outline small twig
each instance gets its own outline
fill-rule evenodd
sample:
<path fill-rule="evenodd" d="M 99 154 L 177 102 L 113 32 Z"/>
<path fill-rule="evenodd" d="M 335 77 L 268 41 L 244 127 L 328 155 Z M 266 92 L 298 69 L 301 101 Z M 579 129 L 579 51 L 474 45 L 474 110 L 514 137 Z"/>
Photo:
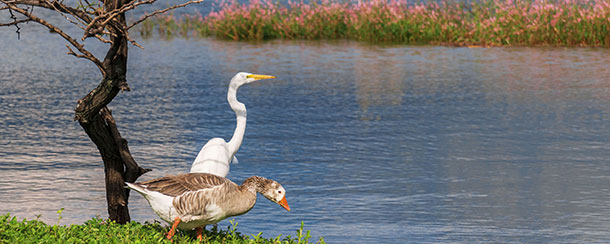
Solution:
<path fill-rule="evenodd" d="M 95 35 L 96 38 L 100 41 L 104 43 L 108 43 L 111 44 L 112 42 L 113 41 L 104 38 L 100 35 Z"/>
<path fill-rule="evenodd" d="M 81 6 L 83 6 L 83 11 L 84 11 L 88 13 L 93 15 L 93 13 L 94 15 L 96 10 L 93 6 L 89 1 L 85 0 L 84 0 L 87 5 L 87 7 L 84 7 L 81 0 L 79 0 L 80 7 Z M 86 11 L 89 10 L 91 11 Z"/>
<path fill-rule="evenodd" d="M 22 23 L 31 21 L 31 19 L 27 18 L 28 19 L 16 20 L 15 21 L 8 23 L 0 23 L 0 27 L 7 26 L 16 25 Z"/>
<path fill-rule="evenodd" d="M 155 11 L 142 17 L 138 20 L 133 23 L 126 28 L 128 30 L 134 26 L 155 15 L 163 13 L 173 9 L 183 7 L 192 4 L 196 3 L 200 3 L 204 1 L 205 0 L 193 0 L 180 4 L 168 7 L 168 8 L 163 9 Z"/>
<path fill-rule="evenodd" d="M 144 49 L 144 47 L 143 47 L 130 37 L 129 38 L 128 31 L 125 31 L 124 34 L 125 34 L 125 38 L 133 45 L 140 48 L 140 49 Z"/>
<path fill-rule="evenodd" d="M 83 58 L 88 59 L 87 56 L 80 54 L 75 53 L 70 47 L 71 46 L 67 45 L 66 46 L 68 50 L 67 54 L 70 55 L 72 55 L 79 58 Z"/>
<path fill-rule="evenodd" d="M 10 18 L 13 19 L 13 22 L 18 22 L 17 18 L 12 11 L 12 9 L 11 8 L 7 9 L 9 10 Z M 18 39 L 20 39 L 20 29 L 21 29 L 18 25 L 18 23 L 15 23 L 16 31 Z M 8 5 L 7 3 L 7 7 L 9 7 Z"/>
<path fill-rule="evenodd" d="M 63 13 L 52 3 L 47 0 L 44 1 L 48 4 L 48 5 L 53 7 L 53 9 L 57 12 L 69 22 L 81 28 L 81 29 L 85 29 L 84 28 L 85 23 L 81 20 L 77 18 L 76 19 L 82 24 L 83 24 L 82 26 L 78 23 L 75 21 L 71 19 Z M 75 15 L 68 10 L 66 11 L 71 15 Z"/>

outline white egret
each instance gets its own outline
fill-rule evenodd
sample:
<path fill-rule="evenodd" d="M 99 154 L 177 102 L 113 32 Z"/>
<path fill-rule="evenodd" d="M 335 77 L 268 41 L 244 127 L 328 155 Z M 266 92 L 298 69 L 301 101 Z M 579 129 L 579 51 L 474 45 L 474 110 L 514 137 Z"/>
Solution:
<path fill-rule="evenodd" d="M 237 159 L 235 155 L 241 145 L 245 131 L 246 125 L 247 110 L 245 105 L 237 100 L 236 94 L 239 87 L 246 84 L 259 80 L 276 78 L 274 76 L 253 74 L 244 72 L 240 72 L 233 77 L 230 82 L 227 94 L 227 99 L 230 106 L 236 115 L 236 127 L 232 138 L 227 142 L 221 138 L 212 138 L 203 146 L 193 163 L 190 172 L 193 173 L 208 173 L 224 177 L 229 173 L 231 161 L 237 164 Z"/>

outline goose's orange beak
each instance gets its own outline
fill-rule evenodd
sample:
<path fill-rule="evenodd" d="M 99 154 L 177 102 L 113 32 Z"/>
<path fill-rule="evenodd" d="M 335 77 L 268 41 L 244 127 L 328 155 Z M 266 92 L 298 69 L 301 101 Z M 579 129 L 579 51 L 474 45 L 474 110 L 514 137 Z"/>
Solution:
<path fill-rule="evenodd" d="M 288 211 L 290 211 L 290 208 L 288 204 L 285 195 L 282 200 L 279 202 L 277 203 Z"/>

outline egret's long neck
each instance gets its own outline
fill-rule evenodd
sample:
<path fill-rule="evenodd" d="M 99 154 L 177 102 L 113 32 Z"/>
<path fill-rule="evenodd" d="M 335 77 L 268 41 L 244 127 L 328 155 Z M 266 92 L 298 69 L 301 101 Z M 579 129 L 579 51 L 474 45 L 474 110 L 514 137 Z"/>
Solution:
<path fill-rule="evenodd" d="M 238 89 L 241 84 L 237 84 L 231 83 L 228 90 L 227 97 L 229 103 L 232 109 L 236 115 L 236 127 L 232 138 L 228 143 L 229 149 L 231 154 L 234 155 L 239 148 L 242 142 L 245 131 L 246 125 L 247 110 L 245 105 L 237 100 L 236 94 Z"/>

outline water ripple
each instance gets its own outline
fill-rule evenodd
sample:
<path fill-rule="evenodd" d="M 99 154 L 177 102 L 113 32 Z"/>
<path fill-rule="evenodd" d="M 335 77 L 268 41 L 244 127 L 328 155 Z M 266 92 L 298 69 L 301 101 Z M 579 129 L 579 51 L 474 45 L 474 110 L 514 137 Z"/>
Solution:
<path fill-rule="evenodd" d="M 146 50 L 131 49 L 128 78 L 133 92 L 118 95 L 110 106 L 136 160 L 143 166 L 155 169 L 140 180 L 185 172 L 201 147 L 210 137 L 230 138 L 235 125 L 234 116 L 225 101 L 227 81 L 237 70 L 276 75 L 277 79 L 250 84 L 241 89 L 238 98 L 248 106 L 248 126 L 244 142 L 237 155 L 241 163 L 233 166 L 229 177 L 238 183 L 252 175 L 261 175 L 280 181 L 286 187 L 292 211 L 288 213 L 262 198 L 250 213 L 236 218 L 243 233 L 264 232 L 264 236 L 294 233 L 302 221 L 313 234 L 333 243 L 536 243 L 601 243 L 608 240 L 610 167 L 607 163 L 609 130 L 609 51 L 602 49 L 516 48 L 477 49 L 433 47 L 370 46 L 351 42 L 288 42 L 244 43 L 207 40 L 179 40 L 142 42 Z M 0 210 L 25 218 L 40 218 L 49 223 L 57 222 L 57 209 L 64 208 L 62 224 L 79 223 L 95 215 L 106 216 L 102 164 L 96 149 L 72 118 L 75 101 L 96 85 L 97 80 L 95 67 L 65 55 L 63 51 L 41 47 L 50 45 L 64 47 L 60 39 L 26 38 L 21 42 L 0 34 L 0 98 Z M 133 194 L 129 202 L 133 220 L 141 221 L 158 219 L 143 198 Z"/>

